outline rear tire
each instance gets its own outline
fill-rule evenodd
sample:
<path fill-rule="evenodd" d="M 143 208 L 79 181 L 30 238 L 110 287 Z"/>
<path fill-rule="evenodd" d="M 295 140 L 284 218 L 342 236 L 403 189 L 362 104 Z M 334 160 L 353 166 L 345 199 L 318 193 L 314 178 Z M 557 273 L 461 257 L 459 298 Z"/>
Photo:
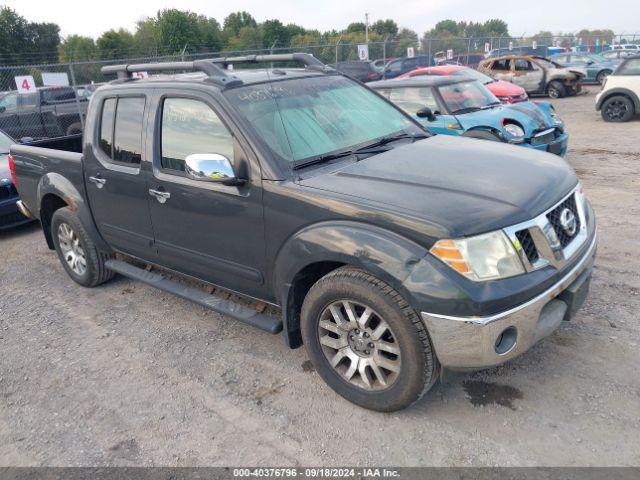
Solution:
<path fill-rule="evenodd" d="M 309 356 L 318 373 L 331 388 L 348 400 L 364 408 L 388 412 L 402 409 L 417 401 L 433 386 L 438 376 L 438 364 L 426 329 L 420 318 L 399 293 L 379 279 L 362 270 L 351 267 L 341 267 L 322 278 L 311 288 L 304 301 L 301 314 L 302 335 Z"/>
<path fill-rule="evenodd" d="M 566 87 L 560 82 L 555 80 L 551 81 L 547 87 L 547 93 L 549 97 L 554 99 L 561 98 L 566 96 Z"/>
<path fill-rule="evenodd" d="M 634 104 L 628 97 L 621 95 L 613 95 L 604 101 L 601 107 L 601 117 L 607 122 L 615 122 L 617 123 L 629 121 L 635 114 Z"/>
<path fill-rule="evenodd" d="M 75 213 L 67 206 L 54 211 L 51 222 L 51 231 L 55 249 L 62 264 L 69 276 L 77 283 L 86 287 L 94 287 L 111 279 L 116 274 L 105 267 L 105 262 L 113 257 L 112 255 L 99 251 L 93 242 Z"/>

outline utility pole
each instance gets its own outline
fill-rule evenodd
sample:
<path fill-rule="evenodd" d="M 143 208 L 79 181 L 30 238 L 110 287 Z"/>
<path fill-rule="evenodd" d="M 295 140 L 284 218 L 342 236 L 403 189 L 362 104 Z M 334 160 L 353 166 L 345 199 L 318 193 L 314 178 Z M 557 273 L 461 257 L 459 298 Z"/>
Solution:
<path fill-rule="evenodd" d="M 369 33 L 368 35 L 369 29 L 369 14 L 367 13 L 365 13 L 365 43 L 369 44 Z"/>

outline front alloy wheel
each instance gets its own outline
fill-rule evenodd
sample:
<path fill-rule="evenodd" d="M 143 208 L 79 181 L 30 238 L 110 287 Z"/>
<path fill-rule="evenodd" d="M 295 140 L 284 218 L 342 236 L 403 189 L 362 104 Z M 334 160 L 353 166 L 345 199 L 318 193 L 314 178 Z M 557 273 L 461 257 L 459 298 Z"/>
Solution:
<path fill-rule="evenodd" d="M 332 367 L 347 381 L 354 386 L 367 390 L 381 390 L 389 387 L 395 382 L 401 369 L 401 354 L 395 335 L 387 322 L 370 307 L 352 300 L 342 300 L 331 304 L 322 312 L 319 322 L 319 339 L 324 354 Z"/>

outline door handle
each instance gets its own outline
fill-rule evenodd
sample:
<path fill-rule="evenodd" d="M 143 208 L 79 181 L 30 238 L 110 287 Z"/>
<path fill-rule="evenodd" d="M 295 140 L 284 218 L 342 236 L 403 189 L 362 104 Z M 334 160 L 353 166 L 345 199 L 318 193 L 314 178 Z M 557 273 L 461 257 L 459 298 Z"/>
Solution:
<path fill-rule="evenodd" d="M 91 176 L 90 178 L 89 176 L 89 180 L 96 185 L 99 189 L 103 187 L 106 183 L 106 179 L 101 178 L 99 177 L 95 177 Z"/>
<path fill-rule="evenodd" d="M 169 192 L 156 190 L 152 189 L 149 189 L 149 193 L 150 195 L 155 197 L 159 203 L 163 204 L 169 199 L 171 195 Z"/>

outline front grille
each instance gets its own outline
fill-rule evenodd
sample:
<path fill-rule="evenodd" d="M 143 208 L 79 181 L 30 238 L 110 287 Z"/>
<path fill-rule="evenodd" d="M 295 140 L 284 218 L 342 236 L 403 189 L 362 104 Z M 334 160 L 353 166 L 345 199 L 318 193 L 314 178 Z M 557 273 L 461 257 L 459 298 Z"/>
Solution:
<path fill-rule="evenodd" d="M 575 196 L 572 194 L 546 215 L 555 232 L 562 247 L 566 247 L 576 236 L 580 230 L 581 224 L 579 215 L 576 207 Z M 566 208 L 574 215 L 576 224 L 575 230 L 573 234 L 569 235 L 565 230 L 561 224 L 561 214 Z"/>
<path fill-rule="evenodd" d="M 539 255 L 533 239 L 529 230 L 527 229 L 516 232 L 515 234 L 527 258 L 532 265 L 536 263 L 539 259 Z"/>
<path fill-rule="evenodd" d="M 556 138 L 556 134 L 555 130 L 551 130 L 541 135 L 538 135 L 531 138 L 531 144 L 534 145 L 544 145 L 552 142 Z"/>
<path fill-rule="evenodd" d="M 10 198 L 16 197 L 18 194 L 16 189 L 14 185 L 10 184 L 8 185 L 0 186 L 0 200 L 4 200 Z"/>

